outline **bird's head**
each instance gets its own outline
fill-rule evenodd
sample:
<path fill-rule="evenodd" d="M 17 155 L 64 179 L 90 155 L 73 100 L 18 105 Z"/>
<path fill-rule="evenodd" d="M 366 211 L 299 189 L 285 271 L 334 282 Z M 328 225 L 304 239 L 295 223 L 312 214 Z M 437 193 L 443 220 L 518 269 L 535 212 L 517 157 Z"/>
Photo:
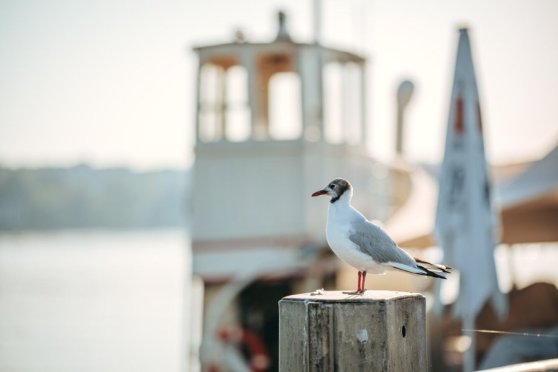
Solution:
<path fill-rule="evenodd" d="M 329 195 L 331 198 L 331 203 L 333 203 L 339 199 L 343 195 L 348 192 L 349 199 L 352 193 L 352 186 L 349 181 L 341 178 L 337 178 L 332 181 L 324 188 L 313 193 L 311 196 L 314 197 L 322 195 Z"/>

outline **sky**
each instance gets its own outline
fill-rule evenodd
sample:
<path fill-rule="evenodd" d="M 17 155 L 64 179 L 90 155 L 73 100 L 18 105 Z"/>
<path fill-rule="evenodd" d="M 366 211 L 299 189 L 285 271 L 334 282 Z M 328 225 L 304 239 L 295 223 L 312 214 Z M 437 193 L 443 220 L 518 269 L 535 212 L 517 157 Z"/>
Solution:
<path fill-rule="evenodd" d="M 232 41 L 234 30 L 241 28 L 249 41 L 270 41 L 276 34 L 275 12 L 286 11 L 291 35 L 297 42 L 313 41 L 313 0 L 199 0 L 95 0 L 0 0 L 0 166 L 64 166 L 87 162 L 99 167 L 126 166 L 141 169 L 164 167 L 181 168 L 189 166 L 193 159 L 194 88 L 196 61 L 192 46 Z M 541 157 L 558 142 L 558 120 L 555 115 L 558 79 L 558 3 L 552 0 L 322 0 L 322 42 L 327 45 L 364 54 L 369 58 L 367 107 L 370 131 L 369 148 L 373 156 L 386 160 L 393 158 L 396 90 L 401 80 L 410 79 L 416 86 L 406 114 L 405 151 L 409 160 L 439 162 L 443 153 L 450 91 L 459 27 L 469 27 L 480 93 L 488 158 L 496 164 Z"/>

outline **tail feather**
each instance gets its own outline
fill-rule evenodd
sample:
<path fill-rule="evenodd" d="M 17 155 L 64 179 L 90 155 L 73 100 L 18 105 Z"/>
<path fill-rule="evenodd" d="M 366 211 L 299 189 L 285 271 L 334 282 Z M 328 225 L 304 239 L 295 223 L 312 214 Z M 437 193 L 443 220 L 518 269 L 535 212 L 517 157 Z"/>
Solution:
<path fill-rule="evenodd" d="M 421 264 L 422 268 L 430 270 L 430 271 L 447 273 L 449 274 L 454 269 L 451 267 L 446 265 L 438 264 L 434 264 L 424 260 L 414 257 L 413 257 L 417 264 Z"/>
<path fill-rule="evenodd" d="M 433 264 L 429 262 L 419 259 L 415 258 L 416 267 L 412 267 L 409 265 L 398 262 L 388 262 L 384 264 L 389 267 L 412 274 L 432 277 L 442 279 L 446 279 L 445 275 L 451 273 L 452 268 L 448 266 L 439 264 Z"/>
<path fill-rule="evenodd" d="M 423 266 L 419 264 L 417 264 L 417 267 L 423 270 L 424 270 L 424 274 L 422 275 L 429 276 L 441 279 L 446 279 L 446 277 L 434 271 L 430 270 Z M 448 271 L 444 271 L 442 272 L 446 272 Z M 437 271 L 440 272 L 442 271 Z"/>

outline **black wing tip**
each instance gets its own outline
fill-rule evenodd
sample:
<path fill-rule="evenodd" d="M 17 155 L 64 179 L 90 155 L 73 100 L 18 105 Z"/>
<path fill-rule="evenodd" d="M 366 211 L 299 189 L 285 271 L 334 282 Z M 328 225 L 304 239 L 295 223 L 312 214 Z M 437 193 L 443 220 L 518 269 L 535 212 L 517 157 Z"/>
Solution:
<path fill-rule="evenodd" d="M 425 276 L 428 276 L 440 279 L 447 279 L 445 276 L 438 274 L 428 269 L 421 265 L 417 265 L 417 267 L 423 270 Z M 444 271 L 444 272 L 449 273 L 448 271 Z"/>
<path fill-rule="evenodd" d="M 433 264 L 429 262 L 416 257 L 412 258 L 418 263 L 416 264 L 421 264 L 434 267 L 438 270 L 440 271 L 448 274 L 452 272 L 453 269 L 454 268 L 443 264 Z M 426 269 L 423 265 L 421 268 Z"/>

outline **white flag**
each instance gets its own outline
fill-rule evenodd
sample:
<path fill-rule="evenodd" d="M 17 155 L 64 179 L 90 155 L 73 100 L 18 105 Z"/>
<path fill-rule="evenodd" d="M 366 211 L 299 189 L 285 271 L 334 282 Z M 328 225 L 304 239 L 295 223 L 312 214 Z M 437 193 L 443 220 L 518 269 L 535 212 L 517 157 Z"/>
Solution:
<path fill-rule="evenodd" d="M 449 114 L 444 158 L 439 176 L 439 192 L 435 228 L 435 235 L 439 244 L 443 249 L 445 262 L 460 272 L 459 296 L 454 306 L 454 315 L 460 318 L 474 319 L 486 301 L 490 298 L 498 315 L 503 316 L 507 311 L 506 299 L 499 289 L 494 258 L 494 250 L 499 232 L 499 223 L 493 205 L 491 194 L 491 185 L 484 150 L 483 132 L 478 93 L 468 34 L 467 29 L 460 29 L 459 40 Z"/>

